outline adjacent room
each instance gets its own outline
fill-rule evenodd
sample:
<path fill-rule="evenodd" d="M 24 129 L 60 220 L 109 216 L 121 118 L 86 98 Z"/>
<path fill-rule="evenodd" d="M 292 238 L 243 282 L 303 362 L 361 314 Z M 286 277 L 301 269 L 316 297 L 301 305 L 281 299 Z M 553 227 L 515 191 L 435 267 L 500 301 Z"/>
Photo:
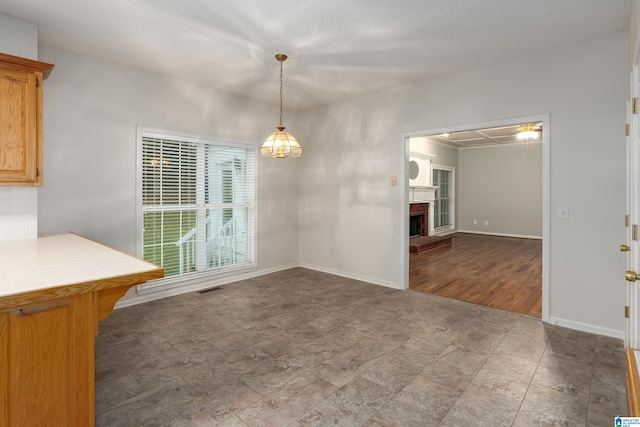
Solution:
<path fill-rule="evenodd" d="M 634 114 L 639 85 L 640 0 L 500 0 L 443 2 L 436 0 L 271 1 L 191 0 L 82 1 L 0 0 L 0 425 L 106 426 L 311 426 L 612 425 L 615 415 L 640 415 L 635 359 L 640 347 L 640 256 L 637 178 L 640 167 L 638 114 Z M 411 240 L 424 238 L 435 246 L 410 250 Z"/>
<path fill-rule="evenodd" d="M 542 316 L 542 239 L 543 173 L 548 173 L 548 166 L 543 164 L 543 142 L 542 121 L 452 132 L 409 138 L 409 213 L 410 289 L 538 318 Z"/>

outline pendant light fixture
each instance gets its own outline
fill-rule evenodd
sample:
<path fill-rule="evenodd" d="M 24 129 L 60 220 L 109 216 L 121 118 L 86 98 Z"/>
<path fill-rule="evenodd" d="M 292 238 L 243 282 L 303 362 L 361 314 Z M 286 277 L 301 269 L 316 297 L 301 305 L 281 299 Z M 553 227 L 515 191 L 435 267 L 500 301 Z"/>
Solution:
<path fill-rule="evenodd" d="M 293 158 L 301 156 L 302 148 L 293 135 L 285 131 L 285 128 L 282 124 L 283 100 L 283 62 L 287 59 L 287 55 L 283 54 L 275 54 L 276 60 L 280 62 L 280 121 L 276 131 L 271 134 L 262 145 L 260 152 L 262 156 L 266 157 L 281 158 L 285 158 L 289 157 Z"/>

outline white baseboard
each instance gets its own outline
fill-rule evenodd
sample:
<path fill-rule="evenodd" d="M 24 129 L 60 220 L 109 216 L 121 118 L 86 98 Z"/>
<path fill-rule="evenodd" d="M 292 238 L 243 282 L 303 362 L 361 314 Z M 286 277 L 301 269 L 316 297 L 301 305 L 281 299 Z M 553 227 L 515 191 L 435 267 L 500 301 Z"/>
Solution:
<path fill-rule="evenodd" d="M 214 280 L 206 278 L 199 282 L 188 285 L 175 287 L 155 292 L 146 293 L 141 295 L 137 295 L 133 289 L 115 305 L 114 309 L 122 308 L 183 294 L 212 288 L 231 283 L 281 271 L 297 267 L 301 267 L 334 275 L 396 289 L 402 289 L 399 285 L 395 283 L 376 280 L 372 278 L 363 276 L 347 274 L 343 272 L 328 269 L 306 264 L 292 264 L 275 268 L 254 271 L 247 273 L 223 277 Z"/>
<path fill-rule="evenodd" d="M 453 234 L 460 232 L 460 231 L 456 229 L 451 229 L 453 230 L 439 231 L 440 232 L 436 231 L 433 235 L 434 236 L 445 236 Z"/>
<path fill-rule="evenodd" d="M 361 281 L 373 284 L 387 287 L 395 289 L 403 289 L 398 283 L 383 281 L 364 276 L 345 273 L 343 272 L 325 268 L 307 264 L 302 263 L 298 266 L 312 270 L 318 271 L 331 274 L 338 276 Z"/>
<path fill-rule="evenodd" d="M 551 316 L 549 320 L 549 323 L 559 326 L 581 331 L 610 337 L 615 338 L 624 339 L 625 335 L 625 330 L 616 330 L 602 327 L 590 324 L 563 319 Z"/>
<path fill-rule="evenodd" d="M 216 287 L 227 284 L 293 268 L 298 266 L 298 264 L 292 264 L 275 268 L 252 271 L 252 272 L 233 275 L 212 279 L 203 278 L 202 281 L 183 286 L 179 286 L 155 292 L 151 292 L 140 295 L 136 293 L 134 287 L 115 305 L 114 309 L 122 308 L 165 298 Z"/>
<path fill-rule="evenodd" d="M 377 280 L 366 276 L 350 274 L 335 270 L 302 263 L 300 264 L 292 264 L 269 269 L 260 270 L 238 275 L 225 277 L 214 280 L 204 278 L 202 282 L 180 287 L 172 288 L 161 291 L 139 295 L 132 292 L 115 305 L 115 309 L 127 307 L 169 297 L 187 293 L 211 288 L 235 282 L 286 270 L 297 267 L 301 267 L 338 276 L 396 289 L 403 289 L 398 283 Z M 581 331 L 620 339 L 624 339 L 625 331 L 606 328 L 590 324 L 550 316 L 549 323 L 559 326 Z M 476 234 L 490 234 L 488 233 L 473 233 Z M 517 237 L 510 234 L 509 237 Z M 530 236 L 528 238 L 535 238 Z"/>
<path fill-rule="evenodd" d="M 457 232 L 464 233 L 484 235 L 488 235 L 504 237 L 522 238 L 529 239 L 533 239 L 542 240 L 542 236 L 526 235 L 515 234 L 507 233 L 483 232 L 479 231 L 463 230 L 457 230 Z"/>

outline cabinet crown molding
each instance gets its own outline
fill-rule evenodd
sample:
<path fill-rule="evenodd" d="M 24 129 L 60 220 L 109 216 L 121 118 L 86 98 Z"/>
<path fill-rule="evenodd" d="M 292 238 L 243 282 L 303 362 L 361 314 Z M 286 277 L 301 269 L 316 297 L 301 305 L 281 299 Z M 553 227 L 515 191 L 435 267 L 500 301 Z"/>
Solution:
<path fill-rule="evenodd" d="M 47 79 L 50 73 L 54 66 L 53 64 L 46 63 L 38 61 L 2 53 L 0 53 L 0 65 L 8 66 L 28 71 L 34 71 L 42 73 L 43 79 Z"/>

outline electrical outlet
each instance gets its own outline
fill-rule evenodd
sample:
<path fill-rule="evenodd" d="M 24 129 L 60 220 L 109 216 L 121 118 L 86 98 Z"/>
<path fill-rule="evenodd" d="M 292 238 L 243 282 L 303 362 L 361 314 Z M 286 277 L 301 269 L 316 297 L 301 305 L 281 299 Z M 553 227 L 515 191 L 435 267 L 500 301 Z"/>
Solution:
<path fill-rule="evenodd" d="M 334 247 L 331 247 L 330 250 L 331 255 L 335 255 L 336 252 Z"/>
<path fill-rule="evenodd" d="M 488 226 L 489 225 L 489 221 L 487 220 L 485 220 L 484 223 L 485 226 Z"/>
<path fill-rule="evenodd" d="M 474 225 L 477 225 L 477 221 L 475 218 L 473 221 Z"/>

